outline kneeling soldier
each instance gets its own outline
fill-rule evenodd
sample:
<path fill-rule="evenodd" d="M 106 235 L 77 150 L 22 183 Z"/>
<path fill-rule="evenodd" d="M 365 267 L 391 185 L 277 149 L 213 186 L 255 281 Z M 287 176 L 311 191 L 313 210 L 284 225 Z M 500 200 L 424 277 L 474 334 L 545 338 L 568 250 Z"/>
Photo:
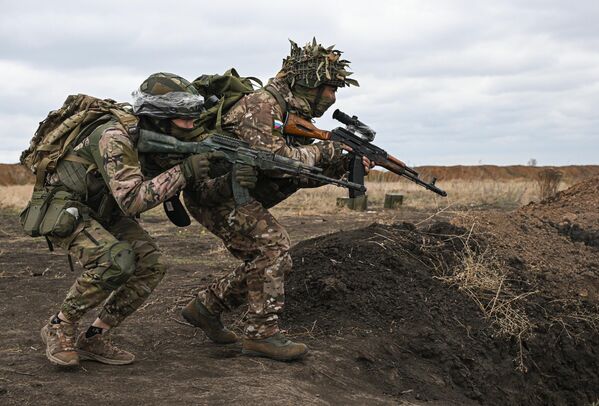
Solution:
<path fill-rule="evenodd" d="M 41 337 L 46 345 L 46 356 L 52 363 L 64 366 L 78 365 L 80 359 L 91 359 L 111 365 L 122 365 L 134 362 L 134 355 L 113 345 L 107 337 L 108 330 L 115 327 L 142 305 L 164 276 L 166 269 L 156 243 L 135 219 L 138 214 L 152 208 L 177 194 L 185 187 L 192 188 L 207 177 L 212 154 L 196 155 L 150 179 L 144 178 L 136 146 L 136 130 L 147 125 L 159 123 L 168 128 L 171 135 L 180 136 L 193 129 L 195 120 L 202 110 L 202 99 L 188 81 L 174 74 L 160 73 L 149 76 L 134 95 L 135 101 L 128 122 L 126 110 L 108 109 L 105 114 L 79 130 L 68 154 L 57 161 L 51 171 L 39 166 L 37 192 L 50 193 L 52 203 L 61 193 L 77 204 L 58 213 L 57 218 L 76 220 L 74 230 L 66 235 L 59 233 L 37 233 L 47 237 L 49 243 L 68 251 L 85 269 L 69 290 L 58 312 L 53 315 L 41 331 Z M 88 329 L 76 335 L 77 323 L 85 313 L 104 302 L 98 316 Z M 51 206 L 44 216 L 51 216 Z"/>

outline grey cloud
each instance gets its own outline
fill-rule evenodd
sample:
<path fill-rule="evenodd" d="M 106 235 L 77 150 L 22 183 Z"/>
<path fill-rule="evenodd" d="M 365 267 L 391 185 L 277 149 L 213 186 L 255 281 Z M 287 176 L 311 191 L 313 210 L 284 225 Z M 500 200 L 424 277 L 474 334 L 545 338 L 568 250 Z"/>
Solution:
<path fill-rule="evenodd" d="M 432 1 L 342 2 L 304 1 L 301 5 L 271 1 L 247 3 L 235 0 L 224 5 L 193 1 L 166 2 L 105 0 L 81 3 L 73 1 L 4 4 L 0 22 L 0 74 L 9 78 L 0 89 L 0 135 L 3 145 L 2 159 L 12 147 L 15 158 L 48 110 L 57 107 L 69 93 L 80 92 L 127 101 L 130 93 L 146 75 L 156 71 L 171 71 L 192 79 L 200 74 L 221 72 L 234 65 L 241 73 L 266 79 L 276 73 L 289 47 L 287 37 L 303 43 L 315 36 L 324 44 L 336 44 L 352 62 L 352 68 L 362 87 L 339 90 L 337 107 L 359 116 L 378 130 L 378 144 L 411 163 L 428 164 L 524 163 L 533 156 L 542 164 L 597 163 L 599 123 L 595 116 L 599 98 L 599 58 L 596 51 L 599 45 L 599 2 L 583 0 L 566 4 L 558 0 L 501 0 L 478 2 L 466 0 Z M 326 117 L 316 124 L 329 129 L 337 124 Z M 16 126 L 10 127 L 11 117 L 18 117 Z"/>

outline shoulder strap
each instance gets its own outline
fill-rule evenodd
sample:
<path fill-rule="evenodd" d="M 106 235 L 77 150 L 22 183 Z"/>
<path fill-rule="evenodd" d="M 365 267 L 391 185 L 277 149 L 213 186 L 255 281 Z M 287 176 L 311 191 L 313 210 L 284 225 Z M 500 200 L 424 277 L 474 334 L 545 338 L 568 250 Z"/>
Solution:
<path fill-rule="evenodd" d="M 283 114 L 284 118 L 287 112 L 287 103 L 283 97 L 277 89 L 270 85 L 266 85 L 263 89 L 272 95 L 277 101 L 282 110 Z"/>

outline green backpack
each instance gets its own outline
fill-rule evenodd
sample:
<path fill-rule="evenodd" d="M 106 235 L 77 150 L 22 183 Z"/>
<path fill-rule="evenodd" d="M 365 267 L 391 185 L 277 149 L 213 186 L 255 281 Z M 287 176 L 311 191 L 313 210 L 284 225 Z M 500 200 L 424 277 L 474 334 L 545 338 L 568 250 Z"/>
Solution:
<path fill-rule="evenodd" d="M 77 140 L 81 130 L 101 117 L 110 114 L 117 118 L 120 123 L 128 130 L 136 128 L 139 120 L 129 111 L 127 103 L 119 103 L 110 99 L 100 99 L 83 94 L 69 95 L 63 104 L 59 109 L 51 111 L 46 118 L 39 125 L 31 141 L 28 149 L 22 152 L 19 162 L 36 174 L 36 186 L 42 187 L 46 173 L 54 171 L 57 163 L 60 159 L 82 161 L 82 159 L 70 153 L 73 145 Z"/>
<path fill-rule="evenodd" d="M 202 75 L 191 83 L 208 102 L 206 106 L 207 110 L 201 114 L 200 118 L 198 123 L 202 133 L 207 133 L 215 130 L 222 131 L 222 116 L 236 103 L 243 97 L 255 91 L 254 82 L 261 88 L 263 83 L 258 79 L 254 77 L 241 77 L 233 67 L 221 75 L 217 74 L 209 75 Z M 218 102 L 210 106 L 210 100 L 212 96 L 212 99 L 218 98 Z"/>

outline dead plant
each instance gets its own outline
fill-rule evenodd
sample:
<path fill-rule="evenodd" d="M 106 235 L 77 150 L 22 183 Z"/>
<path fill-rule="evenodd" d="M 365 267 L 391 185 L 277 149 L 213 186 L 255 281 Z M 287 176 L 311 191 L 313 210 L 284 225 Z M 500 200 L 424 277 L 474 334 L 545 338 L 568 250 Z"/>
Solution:
<path fill-rule="evenodd" d="M 542 201 L 556 194 L 563 175 L 562 171 L 552 168 L 547 168 L 539 172 L 537 177 L 537 181 L 539 189 L 539 197 Z"/>
<path fill-rule="evenodd" d="M 532 337 L 534 325 L 528 317 L 526 311 L 522 305 L 527 297 L 538 293 L 538 291 L 518 292 L 510 288 L 508 281 L 507 266 L 488 248 L 482 248 L 471 237 L 474 224 L 467 236 L 453 236 L 462 239 L 464 248 L 458 255 L 457 265 L 450 267 L 442 267 L 444 273 L 437 278 L 457 287 L 461 291 L 465 292 L 478 306 L 486 319 L 490 321 L 494 331 L 493 336 L 516 339 L 519 349 L 515 360 L 517 369 L 522 372 L 527 371 L 524 361 L 522 345 L 522 341 Z"/>

